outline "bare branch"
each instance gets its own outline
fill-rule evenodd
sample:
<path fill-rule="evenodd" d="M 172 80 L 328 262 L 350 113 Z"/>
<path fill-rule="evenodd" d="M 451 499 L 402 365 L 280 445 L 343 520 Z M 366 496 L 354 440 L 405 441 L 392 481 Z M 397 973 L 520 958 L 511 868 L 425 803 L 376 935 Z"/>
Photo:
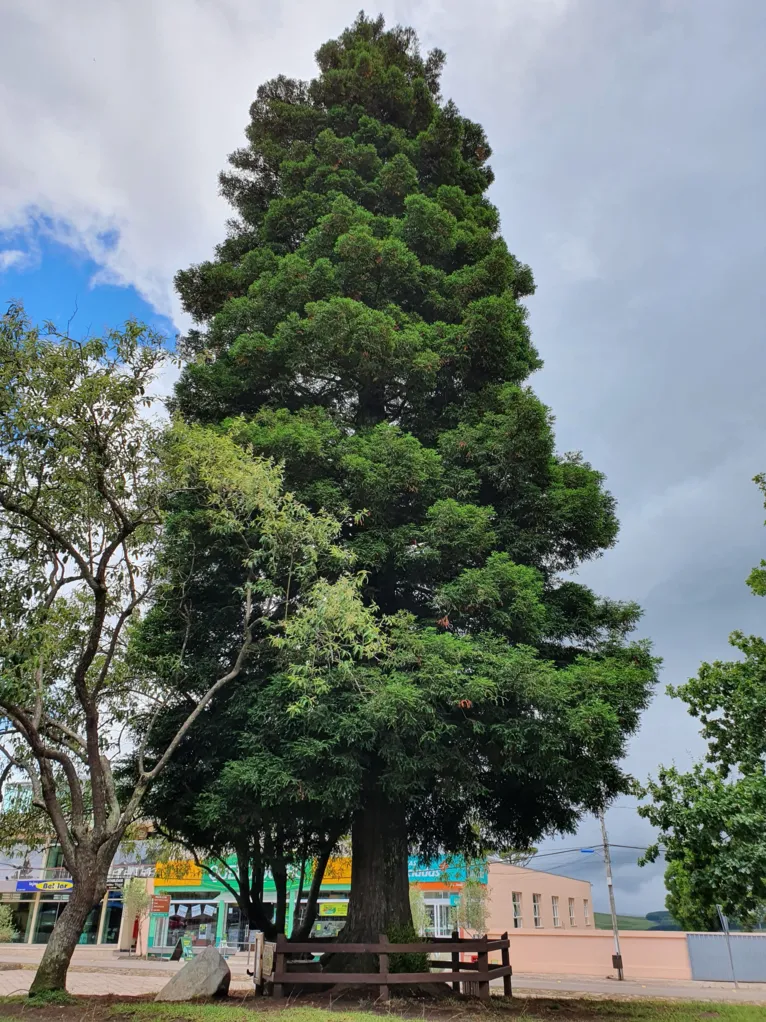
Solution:
<path fill-rule="evenodd" d="M 224 876 L 205 862 L 200 859 L 198 849 L 184 838 L 177 835 L 172 835 L 162 829 L 155 823 L 155 832 L 171 843 L 179 845 L 186 849 L 192 856 L 194 863 L 220 883 L 239 901 L 240 895 L 236 888 L 226 880 Z M 226 869 L 230 869 L 229 864 L 219 855 L 211 852 L 211 857 L 217 859 Z"/>
<path fill-rule="evenodd" d="M 123 627 L 140 603 L 147 598 L 151 590 L 151 586 L 147 586 L 142 592 L 137 594 L 131 582 L 133 597 L 120 613 L 114 626 L 109 644 L 104 654 L 103 663 L 92 689 L 92 698 L 97 699 L 107 679 L 120 638 Z"/>
<path fill-rule="evenodd" d="M 41 808 L 45 808 L 39 776 L 34 771 L 29 763 L 23 760 L 19 760 L 2 745 L 0 745 L 0 751 L 5 755 L 9 762 L 9 766 L 25 771 L 29 777 L 32 785 L 33 793 L 33 802 Z"/>
<path fill-rule="evenodd" d="M 50 765 L 50 761 L 59 763 L 64 771 L 70 791 L 73 829 L 79 829 L 85 824 L 85 811 L 82 787 L 73 763 L 66 754 L 43 743 L 39 733 L 32 721 L 22 709 L 4 700 L 0 700 L 0 704 L 30 747 L 39 767 L 42 786 L 42 791 L 46 806 L 59 837 L 63 834 L 68 835 L 69 830 L 58 802 L 53 775 Z"/>
<path fill-rule="evenodd" d="M 200 715 L 216 693 L 226 684 L 240 674 L 253 641 L 252 621 L 252 595 L 248 587 L 246 591 L 245 614 L 245 621 L 243 641 L 232 669 L 217 680 L 207 691 L 197 704 L 195 708 L 187 717 L 152 770 L 141 775 L 151 782 L 160 773 L 193 723 Z"/>
<path fill-rule="evenodd" d="M 6 511 L 15 514 L 35 524 L 73 558 L 80 568 L 83 578 L 93 589 L 96 585 L 96 581 L 90 569 L 87 561 L 73 543 L 51 523 L 41 515 L 37 513 L 34 507 L 28 508 L 12 498 L 8 492 L 0 490 L 0 504 Z"/>

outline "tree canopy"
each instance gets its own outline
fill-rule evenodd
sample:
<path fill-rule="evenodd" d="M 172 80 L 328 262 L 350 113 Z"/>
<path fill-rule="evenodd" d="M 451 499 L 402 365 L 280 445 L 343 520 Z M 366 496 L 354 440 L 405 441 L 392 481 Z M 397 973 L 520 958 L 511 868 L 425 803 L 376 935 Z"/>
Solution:
<path fill-rule="evenodd" d="M 352 815 L 353 873 L 347 932 L 370 936 L 410 922 L 406 866 L 407 846 L 474 853 L 485 847 L 526 846 L 547 832 L 572 829 L 583 811 L 596 808 L 626 785 L 619 761 L 649 696 L 657 667 L 646 644 L 627 641 L 640 615 L 637 606 L 600 598 L 568 573 L 613 545 L 618 531 L 614 502 L 601 476 L 581 455 L 556 453 L 552 416 L 526 383 L 542 363 L 532 343 L 523 299 L 535 290 L 531 270 L 512 254 L 499 232 L 499 214 L 484 194 L 493 179 L 485 131 L 440 95 L 441 51 L 421 56 L 415 32 L 360 15 L 351 27 L 316 51 L 319 75 L 309 83 L 280 76 L 257 89 L 243 148 L 231 154 L 220 188 L 236 212 L 214 259 L 179 272 L 176 281 L 182 302 L 197 324 L 183 343 L 188 362 L 176 390 L 175 406 L 187 421 L 214 425 L 239 444 L 283 463 L 286 481 L 305 505 L 335 514 L 347 505 L 366 511 L 344 529 L 343 541 L 363 575 L 362 599 L 380 621 L 384 646 L 352 668 L 330 668 L 309 680 L 274 672 L 267 661 L 251 662 L 241 683 L 253 688 L 231 742 L 234 759 L 257 751 L 260 772 L 276 785 L 310 793 L 318 777 Z M 212 591 L 208 649 L 215 650 L 226 630 Z M 364 907 L 354 894 L 365 887 Z"/>
<path fill-rule="evenodd" d="M 33 981 L 32 992 L 63 989 L 67 967 L 89 910 L 104 895 L 109 866 L 145 795 L 216 695 L 239 675 L 254 644 L 264 637 L 261 601 L 281 602 L 285 608 L 277 627 L 269 621 L 267 634 L 276 667 L 308 679 L 329 662 L 336 668 L 346 657 L 367 652 L 377 639 L 354 577 L 348 574 L 349 554 L 336 543 L 344 522 L 326 511 L 313 512 L 284 490 L 281 468 L 199 424 L 167 423 L 152 414 L 150 390 L 167 355 L 163 338 L 133 322 L 103 338 L 76 339 L 30 326 L 20 308 L 12 305 L 0 319 L 0 711 L 3 717 L 4 783 L 11 769 L 27 774 L 33 791 L 28 815 L 45 812 L 75 884 Z M 125 639 L 146 607 L 159 614 L 170 597 L 186 624 L 193 609 L 193 525 L 225 541 L 231 572 L 218 596 L 228 609 L 227 636 L 217 653 L 187 673 L 183 647 L 143 660 L 138 645 L 129 656 Z M 116 772 L 126 753 L 122 739 L 138 722 L 132 782 L 119 789 Z M 290 585 L 301 584 L 305 599 L 292 620 L 290 603 Z M 302 637 L 307 630 L 317 639 L 308 652 Z M 319 575 L 324 563 L 332 567 L 332 582 Z M 173 552 L 181 549 L 189 556 L 181 567 Z M 165 729 L 160 737 L 152 732 L 160 716 Z"/>
<path fill-rule="evenodd" d="M 655 861 L 662 845 L 666 859 L 667 908 L 685 929 L 718 930 L 717 904 L 743 928 L 750 928 L 762 920 L 766 903 L 766 836 L 763 829 L 766 816 L 766 641 L 734 631 L 728 640 L 740 659 L 702 664 L 697 675 L 682 686 L 669 686 L 669 693 L 685 702 L 691 715 L 700 720 L 702 736 L 708 744 L 705 760 L 686 773 L 674 767 L 662 768 L 656 780 L 650 781 L 645 792 L 652 800 L 639 811 L 660 830 L 658 844 L 650 849 L 645 859 Z M 748 576 L 748 584 L 755 595 L 764 596 L 764 561 Z M 766 495 L 766 477 L 761 475 L 754 480 Z"/>

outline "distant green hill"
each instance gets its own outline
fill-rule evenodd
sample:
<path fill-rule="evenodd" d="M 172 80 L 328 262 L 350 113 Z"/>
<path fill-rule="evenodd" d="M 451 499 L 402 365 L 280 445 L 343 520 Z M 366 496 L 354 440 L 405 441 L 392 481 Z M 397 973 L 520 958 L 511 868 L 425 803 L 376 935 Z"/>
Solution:
<path fill-rule="evenodd" d="M 640 917 L 621 915 L 617 915 L 619 930 L 650 930 L 655 928 L 657 923 L 644 917 Z M 612 926 L 611 916 L 609 913 L 595 912 L 594 915 L 596 929 L 611 930 Z"/>

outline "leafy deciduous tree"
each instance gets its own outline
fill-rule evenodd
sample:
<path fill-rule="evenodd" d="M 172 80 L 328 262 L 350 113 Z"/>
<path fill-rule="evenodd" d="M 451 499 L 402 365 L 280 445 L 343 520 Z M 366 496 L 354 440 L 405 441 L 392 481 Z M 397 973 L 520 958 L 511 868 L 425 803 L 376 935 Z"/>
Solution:
<path fill-rule="evenodd" d="M 762 638 L 733 632 L 729 644 L 740 653 L 740 660 L 703 663 L 696 677 L 668 692 L 686 703 L 690 714 L 701 721 L 701 734 L 708 744 L 706 760 L 685 774 L 674 767 L 664 768 L 644 791 L 652 800 L 638 811 L 660 830 L 658 843 L 649 850 L 643 861 L 655 861 L 662 844 L 668 864 L 666 872 L 667 908 L 685 929 L 718 930 L 717 903 L 744 928 L 751 928 L 761 920 L 766 902 L 766 701 L 766 643 Z M 755 595 L 765 595 L 763 562 L 747 579 Z M 766 495 L 766 476 L 757 476 L 755 481 Z"/>
<path fill-rule="evenodd" d="M 240 673 L 256 637 L 258 599 L 265 590 L 276 600 L 284 538 L 294 569 L 308 587 L 322 554 L 342 563 L 346 557 L 334 542 L 342 524 L 327 513 L 313 514 L 283 490 L 281 470 L 209 429 L 178 423 L 169 430 L 150 415 L 149 390 L 166 357 L 160 338 L 134 322 L 102 339 L 75 340 L 30 328 L 19 307 L 11 306 L 0 320 L 0 710 L 9 723 L 2 743 L 7 761 L 30 776 L 34 808 L 47 813 L 75 887 L 54 929 L 31 988 L 31 994 L 63 988 L 69 962 L 90 908 L 103 897 L 110 862 L 152 783 L 160 776 L 189 728 L 200 718 L 217 692 Z M 168 663 L 136 673 L 125 657 L 125 632 L 142 608 L 163 597 L 169 555 L 156 556 L 177 546 L 184 522 L 168 512 L 169 504 L 192 500 L 211 533 L 223 536 L 239 555 L 226 597 L 230 608 L 229 642 L 224 655 L 193 677 L 183 678 L 183 659 L 173 654 L 174 685 L 166 684 Z M 135 751 L 136 773 L 126 792 L 118 793 L 113 765 L 121 756 L 120 735 L 141 716 L 145 723 Z M 338 594 L 320 579 L 312 606 L 318 635 L 322 636 L 331 616 L 320 613 Z M 153 718 L 170 707 L 176 708 L 175 726 L 147 756 Z M 347 615 L 367 615 L 346 576 L 340 579 Z M 283 643 L 280 653 L 287 668 L 291 653 L 307 654 Z M 193 561 L 184 570 L 193 578 Z"/>

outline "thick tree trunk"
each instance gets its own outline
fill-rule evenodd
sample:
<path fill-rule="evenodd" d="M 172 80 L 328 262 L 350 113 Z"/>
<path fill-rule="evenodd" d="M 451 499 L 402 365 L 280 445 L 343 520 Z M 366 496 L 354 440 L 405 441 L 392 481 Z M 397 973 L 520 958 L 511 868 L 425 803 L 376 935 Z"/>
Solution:
<path fill-rule="evenodd" d="M 249 916 L 249 926 L 250 930 L 258 930 L 262 931 L 266 940 L 273 941 L 277 938 L 278 932 L 274 921 L 267 918 L 265 911 L 259 906 L 253 906 Z"/>
<path fill-rule="evenodd" d="M 408 836 L 405 816 L 402 806 L 391 803 L 377 790 L 369 798 L 352 822 L 352 876 L 347 921 L 338 941 L 354 943 L 369 942 L 377 943 L 380 933 L 395 937 L 412 930 L 412 919 L 409 896 L 408 867 Z M 354 955 L 332 954 L 325 965 L 335 971 L 376 971 L 377 963 L 374 955 Z"/>
<path fill-rule="evenodd" d="M 103 897 L 104 891 L 103 886 L 98 886 L 92 878 L 82 883 L 76 882 L 69 900 L 58 918 L 29 991 L 30 996 L 65 990 L 67 973 L 72 956 L 81 935 L 89 912 Z"/>

